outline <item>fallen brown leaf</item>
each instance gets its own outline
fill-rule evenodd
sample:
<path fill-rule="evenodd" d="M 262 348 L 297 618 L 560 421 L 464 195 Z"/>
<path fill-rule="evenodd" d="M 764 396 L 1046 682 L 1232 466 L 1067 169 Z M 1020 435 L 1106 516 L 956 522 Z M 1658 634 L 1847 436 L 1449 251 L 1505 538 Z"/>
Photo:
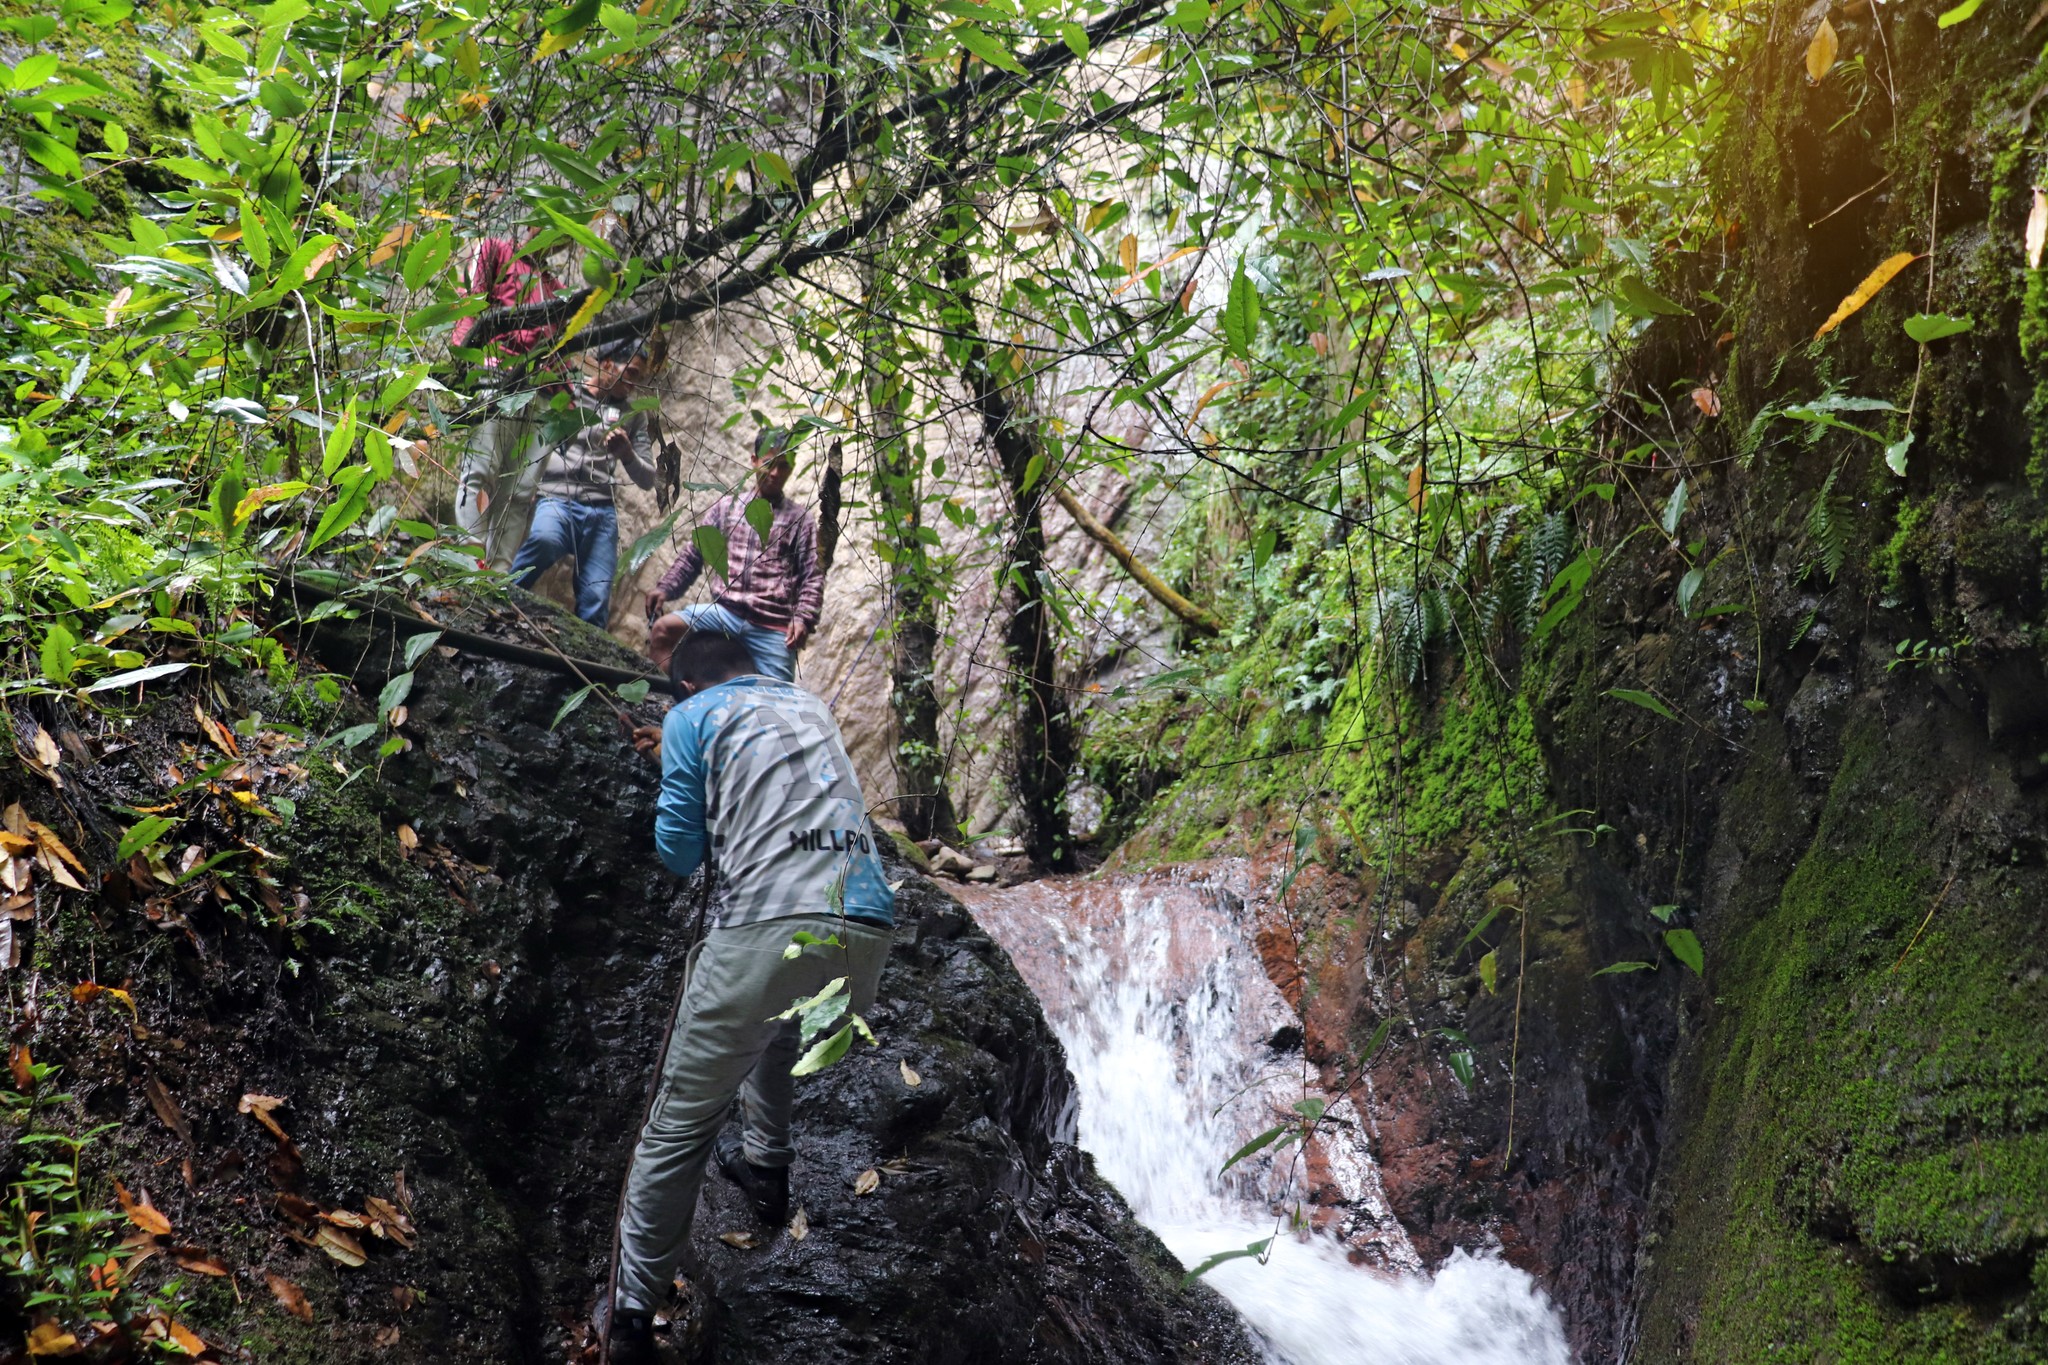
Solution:
<path fill-rule="evenodd" d="M 317 1219 L 319 1212 L 318 1206 L 303 1197 L 284 1191 L 277 1196 L 277 1206 L 281 1212 L 298 1221 L 309 1223 Z"/>
<path fill-rule="evenodd" d="M 917 1087 L 921 1085 L 921 1075 L 909 1065 L 907 1060 L 899 1059 L 899 1067 L 902 1080 L 909 1087 Z"/>
<path fill-rule="evenodd" d="M 32 1090 L 34 1083 L 31 1055 L 27 1043 L 17 1043 L 10 1050 L 9 1067 L 16 1089 L 26 1094 Z"/>
<path fill-rule="evenodd" d="M 757 1248 L 761 1241 L 755 1233 L 742 1231 L 729 1231 L 719 1234 L 719 1240 L 738 1249 L 749 1250 Z"/>
<path fill-rule="evenodd" d="M 1701 386 L 1692 391 L 1691 396 L 1692 400 L 1701 412 L 1708 417 L 1718 417 L 1721 412 L 1721 403 L 1716 392 L 1710 387 Z"/>
<path fill-rule="evenodd" d="M 366 1263 L 367 1257 L 359 1242 L 347 1233 L 333 1226 L 324 1225 L 319 1228 L 315 1238 L 316 1244 L 333 1260 L 350 1267 L 361 1267 Z"/>
<path fill-rule="evenodd" d="M 854 1185 L 854 1192 L 856 1196 L 865 1196 L 873 1192 L 878 1188 L 881 1178 L 879 1172 L 871 1168 L 864 1171 L 857 1176 Z"/>
<path fill-rule="evenodd" d="M 36 1325 L 29 1333 L 27 1339 L 27 1348 L 30 1355 L 39 1356 L 64 1355 L 76 1353 L 80 1348 L 76 1337 L 55 1321 L 46 1321 Z"/>
<path fill-rule="evenodd" d="M 370 1226 L 370 1220 L 362 1215 L 346 1210 L 334 1210 L 320 1213 L 319 1218 L 332 1225 L 353 1230 L 361 1230 Z"/>
<path fill-rule="evenodd" d="M 419 1299 L 419 1292 L 409 1286 L 400 1285 L 392 1287 L 392 1296 L 398 1308 L 401 1313 L 408 1312 L 416 1305 Z"/>
<path fill-rule="evenodd" d="M 401 1335 L 399 1326 L 392 1324 L 377 1329 L 373 1334 L 373 1344 L 380 1349 L 388 1349 L 398 1344 Z"/>
<path fill-rule="evenodd" d="M 15 895 L 27 892 L 32 885 L 34 862 L 28 857 L 12 856 L 0 862 L 0 888 Z"/>
<path fill-rule="evenodd" d="M 418 835 L 409 824 L 401 823 L 397 828 L 396 835 L 401 847 L 405 852 L 409 853 L 418 848 L 419 842 Z"/>
<path fill-rule="evenodd" d="M 809 1225 L 806 1211 L 800 1205 L 789 1222 L 787 1230 L 792 1239 L 799 1242 L 807 1238 L 809 1231 Z"/>
<path fill-rule="evenodd" d="M 55 772 L 61 761 L 61 751 L 46 730 L 32 723 L 33 730 L 32 743 L 38 759 L 46 768 L 50 769 L 53 780 L 58 780 L 61 787 L 61 779 L 55 779 Z"/>
<path fill-rule="evenodd" d="M 114 1185 L 118 1201 L 130 1222 L 143 1231 L 155 1236 L 169 1236 L 172 1231 L 172 1226 L 167 1217 L 149 1203 L 146 1190 L 139 1201 L 131 1196 L 123 1184 L 117 1180 Z"/>
<path fill-rule="evenodd" d="M 175 1099 L 152 1074 L 144 1081 L 145 1094 L 153 1110 L 164 1124 L 189 1146 L 193 1140 L 192 1132 Z"/>
<path fill-rule="evenodd" d="M 34 848 L 34 837 L 7 830 L 0 830 L 0 853 L 15 855 L 26 853 Z"/>
<path fill-rule="evenodd" d="M 194 706 L 194 714 L 207 738 L 224 753 L 232 757 L 239 757 L 239 749 L 230 731 L 218 721 L 206 714 L 195 699 Z"/>
<path fill-rule="evenodd" d="M 265 1272 L 266 1283 L 276 1299 L 286 1312 L 306 1323 L 312 1323 L 314 1316 L 313 1311 L 302 1290 L 297 1284 L 273 1272 Z"/>
<path fill-rule="evenodd" d="M 16 801 L 6 807 L 4 813 L 0 813 L 0 826 L 18 836 L 28 836 L 30 832 L 28 819 L 20 803 Z"/>
<path fill-rule="evenodd" d="M 393 1204 L 377 1196 L 368 1196 L 365 1201 L 365 1210 L 375 1222 L 373 1230 L 406 1248 L 411 1249 L 414 1229 L 409 1217 Z"/>
<path fill-rule="evenodd" d="M 205 1354 L 209 1349 L 207 1343 L 192 1330 L 172 1319 L 166 1319 L 166 1330 L 171 1341 L 188 1354 L 196 1356 Z"/>
<path fill-rule="evenodd" d="M 196 1247 L 176 1248 L 171 1253 L 172 1260 L 181 1267 L 192 1272 L 214 1277 L 226 1277 L 232 1274 L 231 1268 L 219 1258 Z"/>
<path fill-rule="evenodd" d="M 289 1141 L 288 1135 L 272 1116 L 273 1111 L 287 1102 L 284 1098 L 254 1093 L 245 1093 L 239 1101 L 238 1112 L 252 1116 L 281 1141 Z"/>

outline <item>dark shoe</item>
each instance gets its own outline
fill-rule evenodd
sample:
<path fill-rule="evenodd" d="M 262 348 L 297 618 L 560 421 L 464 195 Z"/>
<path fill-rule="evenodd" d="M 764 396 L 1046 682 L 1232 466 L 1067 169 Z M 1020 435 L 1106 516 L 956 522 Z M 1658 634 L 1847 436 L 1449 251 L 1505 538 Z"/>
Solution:
<path fill-rule="evenodd" d="M 661 1365 L 654 1338 L 652 1314 L 648 1312 L 622 1309 L 614 1313 L 610 1329 L 608 1365 Z"/>
<path fill-rule="evenodd" d="M 765 1224 L 779 1228 L 789 1220 L 788 1170 L 785 1166 L 775 1168 L 756 1166 L 746 1160 L 742 1139 L 735 1133 L 729 1131 L 720 1135 L 714 1145 L 714 1154 L 721 1172 L 745 1194 L 754 1212 Z"/>

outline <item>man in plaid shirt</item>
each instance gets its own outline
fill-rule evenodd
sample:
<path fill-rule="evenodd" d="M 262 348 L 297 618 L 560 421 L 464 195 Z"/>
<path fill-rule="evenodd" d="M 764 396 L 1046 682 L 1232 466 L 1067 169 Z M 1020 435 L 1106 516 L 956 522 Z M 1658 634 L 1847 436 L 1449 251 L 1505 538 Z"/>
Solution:
<path fill-rule="evenodd" d="M 705 569 L 704 557 L 694 542 L 646 595 L 646 610 L 651 623 L 650 655 L 663 667 L 680 638 L 694 629 L 732 634 L 745 642 L 761 674 L 786 682 L 794 681 L 794 656 L 815 628 L 822 606 L 823 573 L 818 561 L 816 525 L 810 511 L 783 494 L 792 469 L 789 451 L 793 434 L 785 429 L 764 428 L 755 440 L 752 488 L 719 498 L 700 523 L 721 533 L 727 548 L 727 575 L 714 583 L 712 600 L 663 615 L 666 604 L 685 593 Z M 766 503 L 773 513 L 766 544 L 746 517 L 747 506 L 757 499 Z"/>

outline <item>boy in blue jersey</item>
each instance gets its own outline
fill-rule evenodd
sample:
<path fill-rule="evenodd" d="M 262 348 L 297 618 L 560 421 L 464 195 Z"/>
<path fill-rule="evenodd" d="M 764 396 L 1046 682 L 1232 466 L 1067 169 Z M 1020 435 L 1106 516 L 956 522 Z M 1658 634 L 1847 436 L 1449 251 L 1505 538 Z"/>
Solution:
<path fill-rule="evenodd" d="M 613 1365 L 654 1363 L 651 1322 L 686 1247 L 706 1164 L 713 1154 L 766 1222 L 786 1221 L 798 1024 L 773 1017 L 844 976 L 855 1014 L 869 1010 L 890 944 L 894 897 L 883 873 L 864 800 L 836 724 L 822 701 L 797 686 L 758 674 L 746 642 L 727 634 L 693 631 L 676 646 L 669 669 L 686 698 L 669 712 L 661 729 L 662 780 L 655 825 L 657 850 L 669 870 L 686 877 L 708 858 L 713 884 L 709 931 L 693 951 L 659 1086 L 634 1154 L 623 1200 L 609 1358 Z M 718 1141 L 734 1096 L 742 1100 L 741 1133 Z M 786 956 L 801 931 L 818 940 Z"/>

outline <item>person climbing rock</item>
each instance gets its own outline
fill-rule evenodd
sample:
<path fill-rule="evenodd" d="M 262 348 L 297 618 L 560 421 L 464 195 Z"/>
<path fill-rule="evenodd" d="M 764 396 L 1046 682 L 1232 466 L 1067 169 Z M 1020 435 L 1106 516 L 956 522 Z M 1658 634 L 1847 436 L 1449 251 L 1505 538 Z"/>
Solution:
<path fill-rule="evenodd" d="M 509 567 L 517 585 L 530 589 L 557 560 L 573 555 L 577 562 L 575 613 L 600 629 L 608 623 L 612 583 L 617 557 L 617 516 L 613 500 L 616 466 L 622 466 L 637 487 L 654 486 L 654 451 L 659 439 L 657 410 L 631 408 L 633 398 L 644 394 L 667 359 L 665 337 L 658 329 L 644 338 L 627 338 L 599 351 L 597 370 L 583 384 L 585 424 L 552 447 L 540 461 L 539 495 L 531 527 Z"/>
<path fill-rule="evenodd" d="M 688 1242 L 706 1164 L 713 1156 L 764 1221 L 778 1226 L 788 1218 L 797 1022 L 774 1017 L 844 977 L 853 1013 L 869 1010 L 891 941 L 895 897 L 883 874 L 874 830 L 837 725 L 824 702 L 793 684 L 759 675 L 747 642 L 729 633 L 696 629 L 671 650 L 669 671 L 683 697 L 661 726 L 655 840 L 661 860 L 680 877 L 710 862 L 709 929 L 692 952 L 656 1089 L 630 1165 L 621 1203 L 609 1336 L 611 1365 L 652 1365 L 651 1313 L 664 1302 Z M 742 1102 L 738 1131 L 719 1136 L 736 1095 Z"/>
<path fill-rule="evenodd" d="M 504 571 L 525 533 L 538 466 L 533 456 L 541 431 L 537 418 L 562 385 L 548 384 L 539 387 L 496 392 L 488 415 L 471 428 L 457 473 L 454 514 L 459 529 L 482 542 L 485 560 L 494 568 Z M 561 289 L 561 281 L 519 256 L 516 242 L 491 236 L 473 244 L 465 293 L 486 297 L 495 308 L 543 302 Z M 503 360 L 527 356 L 554 338 L 557 327 L 544 325 L 499 333 L 491 339 L 483 364 L 496 369 Z M 457 320 L 450 340 L 455 347 L 465 347 L 479 320 L 473 316 Z"/>
<path fill-rule="evenodd" d="M 817 527 L 809 510 L 784 494 L 791 471 L 792 432 L 767 426 L 758 433 L 754 444 L 752 489 L 720 498 L 705 515 L 701 524 L 719 531 L 727 547 L 727 569 L 711 600 L 663 615 L 664 605 L 685 593 L 702 573 L 706 562 L 695 541 L 646 595 L 645 607 L 651 624 L 649 653 L 659 667 L 679 640 L 690 630 L 713 630 L 737 636 L 747 643 L 760 673 L 786 682 L 794 680 L 795 656 L 814 630 L 822 608 L 823 574 L 817 553 Z M 773 511 L 766 544 L 746 516 L 747 507 L 758 498 Z"/>

